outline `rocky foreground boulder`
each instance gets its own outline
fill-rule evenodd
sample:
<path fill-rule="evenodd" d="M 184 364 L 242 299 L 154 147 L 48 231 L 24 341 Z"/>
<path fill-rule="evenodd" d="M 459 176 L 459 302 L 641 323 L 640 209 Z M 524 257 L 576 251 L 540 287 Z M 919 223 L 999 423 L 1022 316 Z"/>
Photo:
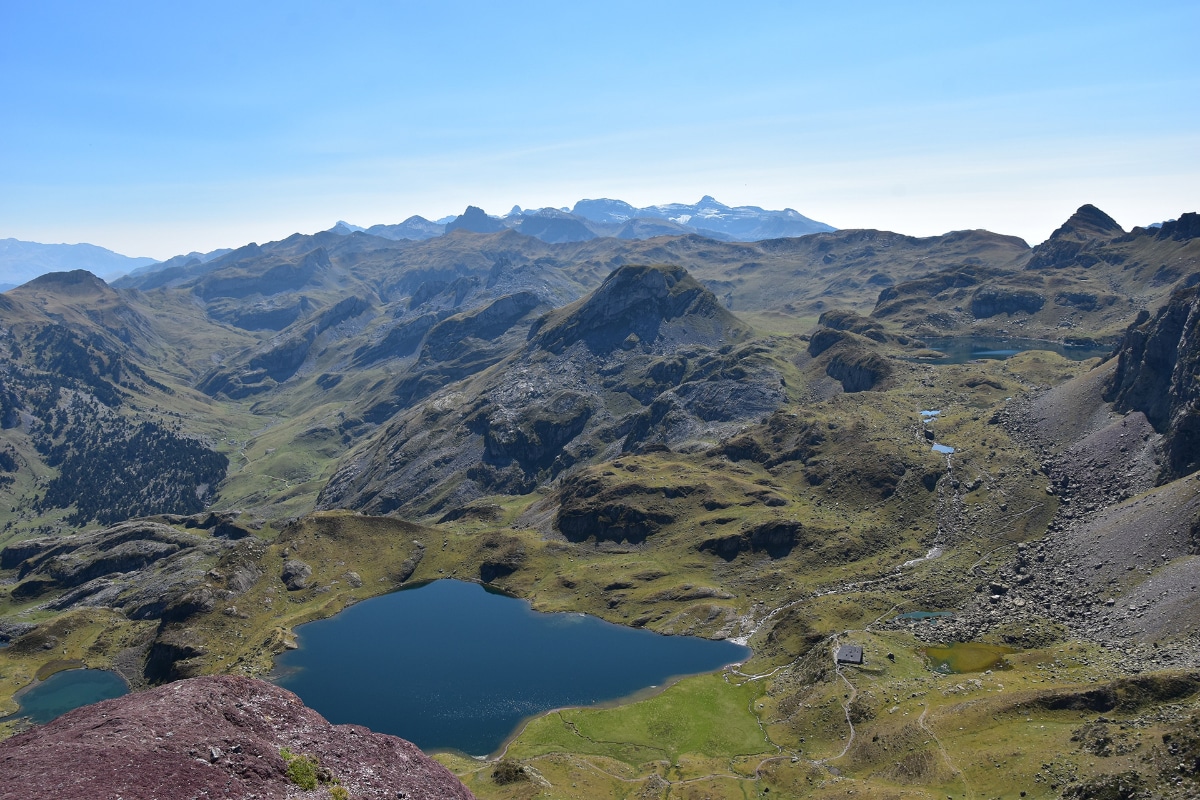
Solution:
<path fill-rule="evenodd" d="M 26 731 L 0 743 L 0 799 L 17 798 L 160 800 L 203 797 L 238 798 L 380 798 L 413 800 L 475 797 L 446 769 L 405 740 L 352 725 L 332 725 L 293 694 L 264 681 L 231 676 L 194 678 L 77 709 L 51 722 Z"/>

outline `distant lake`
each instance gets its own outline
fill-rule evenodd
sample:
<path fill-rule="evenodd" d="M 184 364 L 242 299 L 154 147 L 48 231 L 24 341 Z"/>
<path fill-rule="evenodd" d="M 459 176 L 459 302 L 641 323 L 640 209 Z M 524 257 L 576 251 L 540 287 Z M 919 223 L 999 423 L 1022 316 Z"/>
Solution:
<path fill-rule="evenodd" d="M 523 719 L 556 708 L 615 700 L 664 683 L 672 677 L 713 671 L 749 657 L 749 649 L 729 642 L 670 636 L 619 626 L 582 614 L 533 612 L 528 602 L 492 592 L 477 584 L 444 580 L 360 602 L 332 618 L 298 627 L 299 649 L 279 656 L 276 683 L 292 691 L 333 723 L 354 723 L 407 739 L 427 750 L 451 749 L 482 756 L 497 750 Z"/>
<path fill-rule="evenodd" d="M 954 337 L 938 339 L 924 339 L 928 348 L 947 354 L 944 358 L 918 360 L 930 363 L 951 364 L 960 364 L 977 359 L 1004 359 L 1021 352 L 1032 350 L 1042 350 L 1054 352 L 1066 358 L 1077 361 L 1106 356 L 1112 351 L 1112 347 L 1070 346 L 1055 342 L 1031 339 L 1004 339 L 985 337 Z"/>
<path fill-rule="evenodd" d="M 77 708 L 107 699 L 123 696 L 128 693 L 128 687 L 120 676 L 111 671 L 87 669 L 72 669 L 56 673 L 29 688 L 16 698 L 20 708 L 18 712 L 2 719 L 30 717 L 34 723 L 42 724 Z"/>

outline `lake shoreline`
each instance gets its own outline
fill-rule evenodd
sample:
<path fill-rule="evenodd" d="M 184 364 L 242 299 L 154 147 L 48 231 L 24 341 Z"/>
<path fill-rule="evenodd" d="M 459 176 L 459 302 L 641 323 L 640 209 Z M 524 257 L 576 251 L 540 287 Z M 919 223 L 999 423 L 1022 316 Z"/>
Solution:
<path fill-rule="evenodd" d="M 428 752 L 449 752 L 485 759 L 500 752 L 532 720 L 561 709 L 622 705 L 652 696 L 686 677 L 714 673 L 752 657 L 751 649 L 728 641 L 668 635 L 609 622 L 578 612 L 539 613 L 527 600 L 491 591 L 481 583 L 447 579 L 361 601 L 334 616 L 296 628 L 297 648 L 277 657 L 271 680 L 337 722 L 352 722 L 409 739 Z"/>

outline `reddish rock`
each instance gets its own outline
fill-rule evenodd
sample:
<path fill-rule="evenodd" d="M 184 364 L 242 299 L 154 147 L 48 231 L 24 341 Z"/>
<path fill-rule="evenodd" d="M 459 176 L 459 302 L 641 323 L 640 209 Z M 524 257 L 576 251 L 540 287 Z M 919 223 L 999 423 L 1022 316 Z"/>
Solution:
<path fill-rule="evenodd" d="M 405 740 L 352 725 L 332 725 L 292 693 L 260 680 L 229 676 L 196 678 L 84 707 L 0 743 L 0 800 L 42 798 L 90 800 L 119 797 L 125 800 L 189 800 L 193 798 L 330 798 L 329 783 L 305 792 L 289 780 L 280 750 L 313 757 L 356 800 L 379 798 L 414 800 L 475 797 L 446 769 Z"/>

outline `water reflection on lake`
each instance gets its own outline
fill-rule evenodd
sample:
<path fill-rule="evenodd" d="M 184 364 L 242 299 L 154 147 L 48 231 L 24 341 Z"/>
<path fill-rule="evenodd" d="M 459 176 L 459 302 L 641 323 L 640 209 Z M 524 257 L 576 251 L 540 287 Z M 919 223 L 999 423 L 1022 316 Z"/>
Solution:
<path fill-rule="evenodd" d="M 584 705 L 621 698 L 681 675 L 708 672 L 747 658 L 750 650 L 732 643 L 688 637 L 669 637 L 607 623 L 581 614 L 544 614 L 532 611 L 527 602 L 488 591 L 476 584 L 446 580 L 360 602 L 332 618 L 298 627 L 299 649 L 279 657 L 276 683 L 294 692 L 333 723 L 359 723 L 374 730 L 401 736 L 426 749 L 453 749 L 479 756 L 495 751 L 524 718 L 558 707 Z"/>
<path fill-rule="evenodd" d="M 925 340 L 928 349 L 944 353 L 945 357 L 916 360 L 942 364 L 960 364 L 977 359 L 1005 359 L 1018 353 L 1033 350 L 1051 351 L 1069 359 L 1078 361 L 1109 355 L 1112 347 L 1074 346 L 1049 341 L 1029 339 L 1005 339 L 985 337 L 953 337 Z"/>

